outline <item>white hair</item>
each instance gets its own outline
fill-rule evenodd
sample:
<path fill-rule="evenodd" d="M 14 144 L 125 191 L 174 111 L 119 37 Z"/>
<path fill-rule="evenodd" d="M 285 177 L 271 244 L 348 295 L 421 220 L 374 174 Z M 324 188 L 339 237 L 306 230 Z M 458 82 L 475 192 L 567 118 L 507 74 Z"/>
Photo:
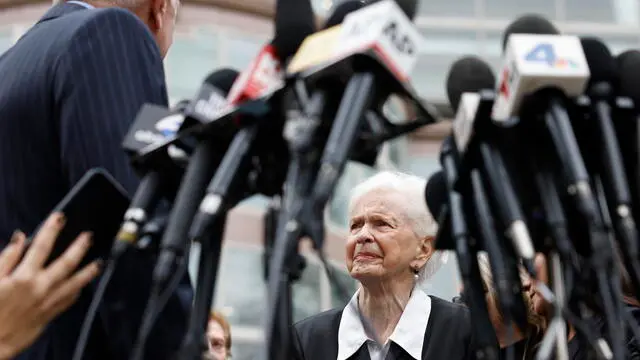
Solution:
<path fill-rule="evenodd" d="M 383 171 L 371 177 L 357 185 L 351 191 L 348 209 L 350 215 L 352 214 L 354 205 L 365 195 L 375 191 L 388 190 L 395 192 L 406 199 L 405 214 L 411 222 L 414 232 L 418 237 L 423 238 L 429 236 L 435 237 L 438 229 L 438 226 L 426 204 L 424 194 L 427 181 L 420 177 L 399 172 Z M 448 260 L 448 252 L 434 251 L 431 257 L 419 272 L 417 284 L 422 287 Z"/>

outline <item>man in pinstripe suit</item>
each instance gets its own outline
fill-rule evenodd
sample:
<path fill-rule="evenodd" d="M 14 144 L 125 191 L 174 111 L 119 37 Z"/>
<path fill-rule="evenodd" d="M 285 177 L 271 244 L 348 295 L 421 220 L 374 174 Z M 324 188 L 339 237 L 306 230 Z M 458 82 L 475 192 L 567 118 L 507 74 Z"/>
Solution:
<path fill-rule="evenodd" d="M 179 0 L 76 0 L 54 5 L 16 44 L 0 57 L 0 216 L 0 249 L 16 228 L 30 234 L 86 171 L 93 167 L 104 167 L 132 194 L 139 183 L 119 145 L 142 104 L 153 103 L 166 106 L 168 101 L 162 60 L 171 43 Z M 136 334 L 147 297 L 152 268 L 152 261 L 139 255 L 122 262 L 105 299 L 86 354 L 87 359 L 127 359 Z M 66 312 L 54 321 L 40 338 L 18 359 L 41 360 L 71 360 L 80 325 L 90 300 L 90 293 L 84 295 Z M 148 346 L 146 359 L 160 360 L 166 358 L 178 347 L 184 331 L 192 293 L 186 277 L 185 284 L 173 297 L 157 324 Z"/>

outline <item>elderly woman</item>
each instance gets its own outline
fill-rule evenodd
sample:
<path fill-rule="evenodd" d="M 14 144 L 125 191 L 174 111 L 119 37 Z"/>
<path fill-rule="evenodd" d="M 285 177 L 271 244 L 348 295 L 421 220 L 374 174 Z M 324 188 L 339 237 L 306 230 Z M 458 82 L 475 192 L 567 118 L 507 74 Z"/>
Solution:
<path fill-rule="evenodd" d="M 360 283 L 359 289 L 344 309 L 334 309 L 304 320 L 293 326 L 295 358 L 307 360 L 348 359 L 442 359 L 453 360 L 474 358 L 468 310 L 464 307 L 425 294 L 419 287 L 441 266 L 442 256 L 433 250 L 436 225 L 426 207 L 424 199 L 425 180 L 412 176 L 385 172 L 371 178 L 356 187 L 351 195 L 349 208 L 350 230 L 346 244 L 346 266 L 350 275 Z"/>

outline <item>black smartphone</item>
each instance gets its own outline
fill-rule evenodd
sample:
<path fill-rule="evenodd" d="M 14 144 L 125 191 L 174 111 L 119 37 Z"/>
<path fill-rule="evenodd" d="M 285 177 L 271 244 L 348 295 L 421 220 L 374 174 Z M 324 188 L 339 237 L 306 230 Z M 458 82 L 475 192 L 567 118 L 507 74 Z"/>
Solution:
<path fill-rule="evenodd" d="M 93 168 L 86 173 L 57 205 L 51 212 L 62 212 L 66 219 L 66 225 L 57 239 L 47 264 L 59 257 L 82 232 L 89 231 L 93 232 L 92 245 L 81 264 L 84 265 L 99 258 L 106 259 L 110 253 L 113 242 L 130 202 L 130 198 L 122 186 L 105 170 L 101 168 Z M 37 234 L 38 229 L 33 234 Z"/>

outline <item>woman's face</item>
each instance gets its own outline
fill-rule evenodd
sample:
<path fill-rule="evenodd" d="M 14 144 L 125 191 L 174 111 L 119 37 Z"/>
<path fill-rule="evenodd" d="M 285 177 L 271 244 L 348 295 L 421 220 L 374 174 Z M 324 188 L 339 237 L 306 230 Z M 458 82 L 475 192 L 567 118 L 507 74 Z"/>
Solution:
<path fill-rule="evenodd" d="M 218 322 L 214 321 L 210 321 L 208 325 L 207 335 L 209 346 L 209 353 L 210 357 L 214 360 L 225 360 L 227 357 L 227 349 L 224 330 Z"/>
<path fill-rule="evenodd" d="M 544 317 L 547 317 L 548 314 L 549 304 L 540 294 L 538 290 L 535 286 L 531 286 L 531 298 L 533 309 L 535 313 Z M 549 281 L 547 264 L 546 259 L 544 255 L 539 253 L 535 256 L 534 266 L 538 276 L 538 280 L 543 283 L 549 285 Z"/>
<path fill-rule="evenodd" d="M 422 268 L 433 252 L 431 242 L 426 239 L 421 239 L 414 233 L 411 221 L 407 215 L 406 198 L 397 192 L 390 190 L 376 190 L 361 196 L 353 206 L 350 222 L 350 232 L 346 244 L 346 265 L 351 276 L 359 281 L 378 280 L 407 276 L 412 276 L 412 268 Z"/>

